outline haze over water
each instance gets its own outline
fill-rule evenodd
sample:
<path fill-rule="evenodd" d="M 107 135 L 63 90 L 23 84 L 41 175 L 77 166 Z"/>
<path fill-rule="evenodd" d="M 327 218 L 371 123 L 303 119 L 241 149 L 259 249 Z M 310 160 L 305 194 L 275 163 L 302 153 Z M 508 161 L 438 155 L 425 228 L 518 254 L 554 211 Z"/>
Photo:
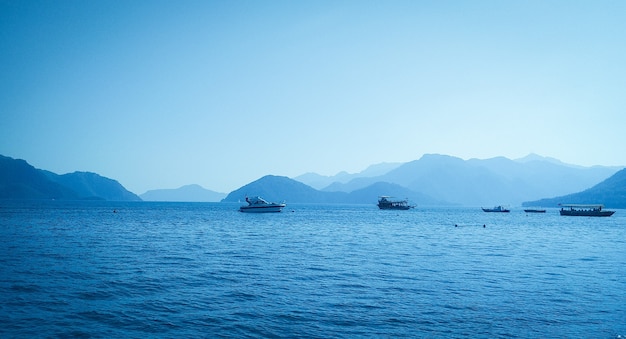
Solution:
<path fill-rule="evenodd" d="M 225 194 L 268 174 L 293 177 L 312 172 L 327 175 L 360 172 L 372 164 L 413 161 L 425 154 L 444 154 L 464 159 L 519 158 L 535 153 L 580 166 L 626 166 L 626 153 L 618 150 L 625 144 L 626 52 L 623 41 L 626 28 L 626 2 L 617 0 L 437 1 L 402 0 L 367 2 L 350 0 L 330 1 L 135 1 L 81 0 L 49 1 L 0 1 L 0 154 L 29 161 L 33 166 L 61 174 L 84 170 L 115 179 L 134 193 L 194 184 Z"/>
<path fill-rule="evenodd" d="M 626 210 L 619 210 L 610 218 L 560 217 L 555 209 L 535 216 L 516 209 L 507 214 L 485 213 L 475 208 L 418 208 L 408 211 L 380 211 L 373 205 L 289 205 L 282 213 L 254 215 L 237 212 L 237 204 L 198 203 L 4 202 L 0 207 L 0 336 L 7 337 L 217 337 L 467 337 L 617 338 L 626 335 L 626 227 Z"/>

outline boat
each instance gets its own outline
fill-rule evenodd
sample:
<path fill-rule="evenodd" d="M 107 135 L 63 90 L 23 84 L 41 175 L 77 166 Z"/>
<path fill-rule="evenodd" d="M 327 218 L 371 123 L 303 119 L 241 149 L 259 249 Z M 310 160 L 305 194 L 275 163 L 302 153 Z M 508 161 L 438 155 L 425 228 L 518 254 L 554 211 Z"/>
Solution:
<path fill-rule="evenodd" d="M 415 207 L 408 204 L 408 200 L 407 199 L 401 200 L 395 200 L 391 197 L 387 196 L 380 196 L 378 202 L 377 206 L 382 210 L 407 210 Z"/>
<path fill-rule="evenodd" d="M 560 211 L 560 215 L 565 216 L 585 216 L 604 217 L 608 217 L 616 213 L 613 211 L 603 210 L 604 206 L 601 204 L 559 204 L 561 207 Z"/>
<path fill-rule="evenodd" d="M 280 212 L 281 212 L 284 207 L 286 207 L 286 203 L 279 203 L 269 202 L 258 196 L 250 198 L 246 197 L 247 206 L 240 206 L 240 212 L 255 213 Z"/>
<path fill-rule="evenodd" d="M 492 208 L 483 208 L 481 207 L 484 212 L 501 212 L 506 213 L 510 212 L 510 210 L 505 208 L 504 207 L 500 205 L 501 206 L 496 206 Z"/>
<path fill-rule="evenodd" d="M 528 209 L 524 209 L 524 212 L 529 213 L 544 213 L 547 211 L 544 209 L 530 208 Z"/>

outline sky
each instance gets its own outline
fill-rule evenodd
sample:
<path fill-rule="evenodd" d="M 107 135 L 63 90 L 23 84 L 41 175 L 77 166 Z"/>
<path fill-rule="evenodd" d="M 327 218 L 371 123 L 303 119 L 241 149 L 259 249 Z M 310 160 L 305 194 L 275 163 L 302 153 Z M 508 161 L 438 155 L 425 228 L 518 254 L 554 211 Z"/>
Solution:
<path fill-rule="evenodd" d="M 444 154 L 466 159 L 503 156 L 513 160 L 534 153 L 578 165 L 626 166 L 626 0 L 454 1 L 439 0 L 381 1 L 238 1 L 83 0 L 29 1 L 0 0 L 0 153 L 59 174 L 87 170 L 116 180 L 134 193 L 193 184 L 225 194 L 269 174 L 293 177 L 309 172 L 332 176 L 343 170 L 354 174 L 380 162 L 409 162 L 431 153 Z"/>

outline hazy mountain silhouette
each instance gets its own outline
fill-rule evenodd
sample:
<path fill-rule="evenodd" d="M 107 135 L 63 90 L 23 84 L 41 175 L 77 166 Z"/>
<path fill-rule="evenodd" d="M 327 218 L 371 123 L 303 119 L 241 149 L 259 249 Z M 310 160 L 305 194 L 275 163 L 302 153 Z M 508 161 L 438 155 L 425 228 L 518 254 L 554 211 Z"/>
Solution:
<path fill-rule="evenodd" d="M 331 193 L 319 191 L 298 181 L 282 176 L 267 175 L 236 190 L 228 194 L 222 201 L 225 202 L 233 202 L 244 201 L 246 196 L 260 196 L 269 201 L 280 202 L 285 201 L 289 203 L 338 203 L 345 202 L 348 196 L 346 193 L 336 192 Z"/>
<path fill-rule="evenodd" d="M 549 157 L 545 157 L 534 153 L 530 153 L 524 157 L 516 159 L 514 159 L 514 161 L 524 163 L 535 161 L 549 162 L 554 164 L 578 168 L 583 168 L 583 166 L 568 164 L 561 161 L 555 158 Z"/>
<path fill-rule="evenodd" d="M 246 196 L 260 195 L 268 200 L 302 203 L 345 203 L 374 204 L 379 195 L 389 195 L 409 199 L 418 204 L 431 205 L 455 204 L 469 206 L 501 204 L 517 205 L 525 201 L 530 205 L 555 204 L 539 199 L 552 196 L 564 203 L 588 202 L 603 203 L 608 206 L 622 206 L 623 186 L 617 171 L 622 168 L 600 166 L 584 167 L 565 164 L 555 159 L 542 157 L 534 154 L 515 160 L 499 157 L 483 160 L 475 159 L 465 160 L 447 155 L 427 154 L 417 160 L 402 164 L 374 164 L 358 174 L 341 173 L 331 178 L 349 181 L 331 183 L 321 191 L 291 178 L 267 175 L 228 194 L 222 201 L 243 201 Z M 141 200 L 138 196 L 128 191 L 116 181 L 90 172 L 77 172 L 61 175 L 34 168 L 25 161 L 0 156 L 0 199 L 76 199 Z M 190 198 L 195 194 L 213 192 L 191 184 L 175 190 L 153 190 L 145 193 L 147 200 L 188 201 L 218 201 L 220 192 L 200 198 Z M 311 173 L 298 177 L 310 180 L 322 178 Z M 570 194 L 579 191 L 583 196 Z"/>
<path fill-rule="evenodd" d="M 607 207 L 614 208 L 626 208 L 626 169 L 622 169 L 607 179 L 592 187 L 581 192 L 566 195 L 553 198 L 543 199 L 532 201 L 524 202 L 522 206 L 534 206 L 557 207 L 559 203 L 570 204 L 603 204 Z"/>
<path fill-rule="evenodd" d="M 405 187 L 396 184 L 384 182 L 377 182 L 373 184 L 361 189 L 348 193 L 349 202 L 354 203 L 367 204 L 369 203 L 376 204 L 379 197 L 384 195 L 409 200 L 410 204 L 415 205 L 439 206 L 446 205 L 451 205 L 448 202 L 437 200 L 425 194 L 413 191 Z"/>
<path fill-rule="evenodd" d="M 94 173 L 84 172 L 77 172 L 61 175 L 35 168 L 23 160 L 0 156 L 0 198 L 5 199 L 55 199 L 59 200 L 86 199 L 121 201 L 141 201 L 138 196 L 128 191 L 116 181 Z"/>
<path fill-rule="evenodd" d="M 0 154 L 0 199 L 78 199 L 78 194 L 72 190 L 54 181 L 49 179 L 45 172 L 37 169 L 23 160 L 2 156 Z"/>
<path fill-rule="evenodd" d="M 434 154 L 427 154 L 417 160 L 406 163 L 381 176 L 364 178 L 356 178 L 346 183 L 335 183 L 323 189 L 325 191 L 351 192 L 371 185 L 376 182 L 385 182 L 394 183 L 416 192 L 420 192 L 436 200 L 469 206 L 500 204 L 508 204 L 517 205 L 524 201 L 574 192 L 587 188 L 614 174 L 620 168 L 612 167 L 583 167 L 567 165 L 554 159 L 531 155 L 518 161 L 500 157 L 485 160 L 471 159 L 466 161 L 456 157 Z"/>
<path fill-rule="evenodd" d="M 314 188 L 320 190 L 334 183 L 346 183 L 357 178 L 365 178 L 381 176 L 402 165 L 402 163 L 378 163 L 370 166 L 364 170 L 358 173 L 352 174 L 343 171 L 333 176 L 325 176 L 310 172 L 293 178 L 294 179 Z M 341 191 L 341 189 L 335 190 L 326 190 L 329 191 Z"/>
<path fill-rule="evenodd" d="M 142 200 L 138 196 L 124 188 L 120 183 L 115 180 L 107 178 L 91 172 L 76 172 L 60 175 L 47 171 L 43 171 L 50 179 L 76 192 L 80 199 L 90 199 L 116 201 L 138 201 Z"/>
<path fill-rule="evenodd" d="M 391 183 L 379 182 L 364 188 L 349 193 L 343 192 L 330 192 L 320 191 L 293 179 L 282 176 L 275 176 L 269 175 L 263 177 L 232 192 L 222 201 L 225 202 L 233 202 L 244 201 L 246 196 L 260 196 L 269 201 L 279 202 L 284 201 L 288 203 L 343 203 L 366 204 L 377 204 L 377 196 L 388 195 L 410 199 L 412 203 L 428 205 L 443 205 L 447 202 L 438 201 L 426 195 L 412 191 L 404 187 Z"/>
<path fill-rule="evenodd" d="M 183 202 L 218 202 L 226 197 L 226 193 L 220 193 L 205 189 L 199 185 L 191 184 L 193 185 L 188 185 L 175 189 L 164 189 L 150 190 L 139 196 L 145 201 L 160 201 Z"/>

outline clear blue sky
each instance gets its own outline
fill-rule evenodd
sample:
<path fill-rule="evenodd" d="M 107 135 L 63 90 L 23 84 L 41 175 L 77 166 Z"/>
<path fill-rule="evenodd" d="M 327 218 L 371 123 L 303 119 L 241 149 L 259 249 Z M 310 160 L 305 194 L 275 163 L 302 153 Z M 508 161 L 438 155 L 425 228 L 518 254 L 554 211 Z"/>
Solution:
<path fill-rule="evenodd" d="M 505 156 L 512 159 L 535 153 L 579 165 L 626 165 L 626 1 L 416 1 L 67 1 L 0 1 L 0 154 L 29 161 L 32 165 L 61 174 L 78 170 L 94 172 L 117 180 L 134 193 L 195 183 L 216 191 L 229 192 L 267 174 L 296 176 L 310 171 L 329 176 L 341 171 L 358 172 L 375 163 L 413 161 L 428 153 L 441 153 L 466 159 Z"/>

